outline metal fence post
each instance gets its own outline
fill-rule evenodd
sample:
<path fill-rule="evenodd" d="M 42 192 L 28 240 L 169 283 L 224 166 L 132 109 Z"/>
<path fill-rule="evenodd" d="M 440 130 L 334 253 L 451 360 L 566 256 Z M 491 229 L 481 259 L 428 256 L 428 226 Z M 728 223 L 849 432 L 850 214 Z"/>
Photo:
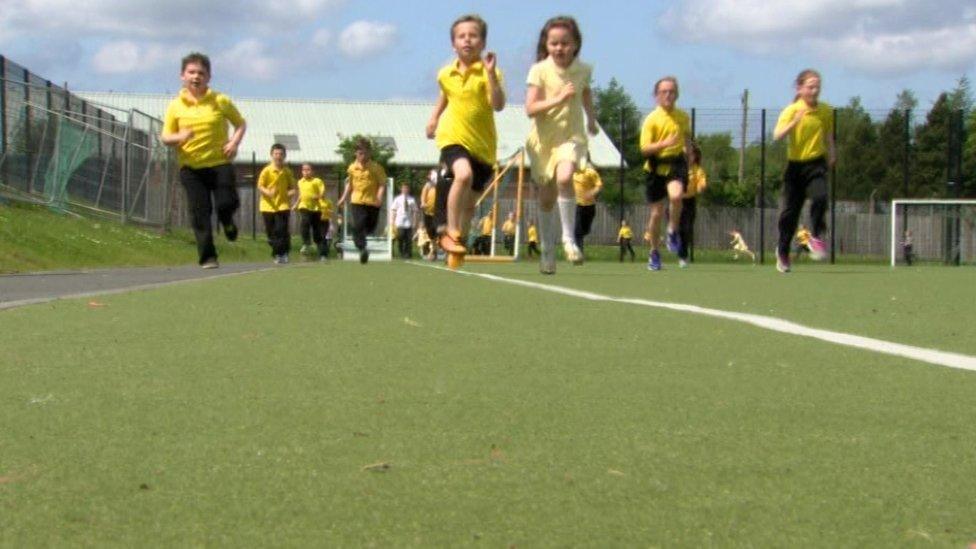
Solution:
<path fill-rule="evenodd" d="M 128 119 L 124 134 L 122 145 L 123 149 L 123 157 L 121 189 L 120 212 L 120 219 L 122 224 L 126 224 L 127 220 L 127 197 L 129 184 L 130 170 L 130 143 L 134 110 L 128 111 Z"/>
<path fill-rule="evenodd" d="M 905 109 L 904 114 L 905 119 L 904 126 L 904 144 L 902 160 L 903 175 L 903 198 L 910 198 L 910 143 L 911 135 L 910 131 L 911 125 L 911 109 Z M 909 209 L 907 204 L 903 205 L 902 234 L 908 229 L 908 215 Z M 892 211 L 892 216 L 896 213 Z"/>
<path fill-rule="evenodd" d="M 624 218 L 625 184 L 625 154 L 624 156 L 625 146 L 626 118 L 626 107 L 621 105 L 620 112 L 620 149 L 619 147 L 620 161 L 618 174 L 619 176 L 619 211 L 618 226 Z"/>
<path fill-rule="evenodd" d="M 251 210 L 252 240 L 257 240 L 256 235 L 257 201 L 257 174 L 256 151 L 252 151 L 251 173 L 252 177 L 252 188 L 251 190 L 252 198 L 251 202 L 252 206 Z"/>
<path fill-rule="evenodd" d="M 766 126 L 766 119 L 767 111 L 764 107 L 761 111 L 760 167 L 759 202 L 759 212 L 760 216 L 759 229 L 759 263 L 764 265 L 765 249 L 765 190 L 766 168 L 766 135 L 767 131 Z"/>
<path fill-rule="evenodd" d="M 7 150 L 7 123 L 6 94 L 6 58 L 0 54 L 0 155 L 5 154 Z M 6 181 L 4 177 L 0 173 L 0 179 Z"/>
<path fill-rule="evenodd" d="M 831 165 L 831 173 L 829 182 L 830 188 L 830 246 L 830 263 L 835 265 L 836 241 L 836 193 L 837 179 L 836 156 L 832 167 Z M 833 121 L 833 140 L 836 145 L 837 136 L 838 109 L 834 109 L 832 113 Z"/>

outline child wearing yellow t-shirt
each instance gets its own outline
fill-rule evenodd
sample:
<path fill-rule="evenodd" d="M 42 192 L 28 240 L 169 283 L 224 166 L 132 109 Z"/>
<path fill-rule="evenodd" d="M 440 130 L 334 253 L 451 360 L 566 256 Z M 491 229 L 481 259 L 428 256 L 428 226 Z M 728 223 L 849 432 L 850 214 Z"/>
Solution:
<path fill-rule="evenodd" d="M 701 165 L 701 149 L 696 143 L 692 142 L 688 154 L 688 183 L 683 195 L 680 221 L 678 231 L 680 239 L 678 254 L 680 268 L 688 267 L 689 249 L 693 242 L 694 226 L 697 209 L 697 196 L 707 188 L 707 177 Z"/>
<path fill-rule="evenodd" d="M 588 142 L 587 132 L 595 135 L 598 131 L 590 86 L 592 67 L 578 60 L 582 38 L 578 25 L 572 17 L 559 16 L 549 19 L 542 28 L 537 46 L 537 62 L 528 73 L 525 112 L 533 121 L 526 145 L 533 177 L 539 188 L 539 199 L 542 252 L 540 259 L 540 273 L 555 274 L 555 247 L 557 242 L 556 213 L 554 208 L 557 204 L 562 231 L 562 245 L 567 259 L 577 265 L 583 264 L 583 256 L 575 241 L 576 207 L 573 185 L 573 173 L 585 166 Z"/>
<path fill-rule="evenodd" d="M 515 212 L 509 212 L 505 222 L 503 223 L 502 230 L 504 246 L 509 255 L 513 255 L 514 251 L 514 245 L 517 226 L 515 220 Z"/>
<path fill-rule="evenodd" d="M 603 187 L 602 179 L 597 171 L 593 167 L 588 160 L 588 165 L 584 168 L 577 170 L 573 175 L 573 185 L 576 202 L 575 242 L 581 253 L 584 248 L 584 238 L 590 233 L 596 212 L 596 200 Z"/>
<path fill-rule="evenodd" d="M 181 183 L 185 189 L 190 216 L 198 251 L 198 262 L 205 269 L 218 268 L 217 254 L 213 241 L 211 219 L 214 209 L 229 241 L 237 240 L 238 230 L 233 217 L 240 205 L 232 163 L 246 129 L 246 123 L 230 98 L 209 88 L 211 73 L 210 59 L 205 55 L 195 52 L 183 57 L 181 64 L 181 77 L 183 87 L 177 97 L 171 101 L 167 109 L 160 138 L 163 143 L 177 149 Z M 227 130 L 228 123 L 234 127 L 234 133 L 228 138 Z"/>
<path fill-rule="evenodd" d="M 451 42 L 457 58 L 439 71 L 437 79 L 440 91 L 435 107 L 426 127 L 427 138 L 436 138 L 436 143 L 441 152 L 442 175 L 438 181 L 435 210 L 439 236 L 438 243 L 448 254 L 448 267 L 457 268 L 462 265 L 467 249 L 464 245 L 464 233 L 468 230 L 478 192 L 482 191 L 491 179 L 496 161 L 497 136 L 493 111 L 501 111 L 506 103 L 502 77 L 493 51 L 481 57 L 487 40 L 487 23 L 478 15 L 466 15 L 457 19 L 451 26 Z"/>
<path fill-rule="evenodd" d="M 296 194 L 296 183 L 292 170 L 285 165 L 286 149 L 281 143 L 274 143 L 271 148 L 271 162 L 263 168 L 259 175 L 256 187 L 261 196 L 259 208 L 265 225 L 266 234 L 275 264 L 285 264 L 289 262 L 290 242 L 289 224 L 290 220 L 291 201 Z"/>
<path fill-rule="evenodd" d="M 530 258 L 536 255 L 541 255 L 538 245 L 538 232 L 535 220 L 529 223 L 527 230 L 527 257 Z"/>
<path fill-rule="evenodd" d="M 779 221 L 779 239 L 777 251 L 777 270 L 784 273 L 791 271 L 790 248 L 804 202 L 809 194 L 811 200 L 810 214 L 812 235 L 810 241 L 811 258 L 818 260 L 826 258 L 827 252 L 826 245 L 820 238 L 826 229 L 828 168 L 835 163 L 835 145 L 833 137 L 833 108 L 826 103 L 819 101 L 821 78 L 817 71 L 806 69 L 796 77 L 796 95 L 793 102 L 782 111 L 773 133 L 774 140 L 788 138 L 787 154 L 788 164 L 784 175 L 783 194 L 783 204 Z"/>
<path fill-rule="evenodd" d="M 311 245 L 313 241 L 317 248 L 320 261 L 324 261 L 328 254 L 328 245 L 324 238 L 325 232 L 322 219 L 321 204 L 325 191 L 325 185 L 322 180 L 314 176 L 313 169 L 310 163 L 304 163 L 301 167 L 302 176 L 297 183 L 299 199 L 295 206 L 301 216 L 300 227 L 300 232 L 303 243 L 300 253 L 306 256 L 311 250 Z"/>
<path fill-rule="evenodd" d="M 626 251 L 629 252 L 631 262 L 635 261 L 635 253 L 631 243 L 633 238 L 633 231 L 626 220 L 621 220 L 621 224 L 617 238 L 619 246 L 619 262 L 623 262 Z"/>
<path fill-rule="evenodd" d="M 429 173 L 426 181 L 421 191 L 420 202 L 420 206 L 423 216 L 423 226 L 428 239 L 432 239 L 436 235 L 437 225 L 435 220 L 436 190 L 436 186 L 438 178 L 438 170 L 432 169 Z M 422 252 L 425 257 L 430 260 L 436 259 L 436 247 L 431 244 Z"/>
<path fill-rule="evenodd" d="M 360 254 L 360 263 L 364 264 L 368 262 L 369 254 L 366 237 L 375 231 L 379 220 L 380 207 L 384 198 L 387 178 L 384 168 L 371 159 L 372 145 L 368 139 L 362 138 L 356 143 L 355 159 L 347 169 L 347 182 L 342 195 L 337 203 L 337 207 L 342 207 L 346 201 L 350 199 L 351 227 L 354 243 Z"/>

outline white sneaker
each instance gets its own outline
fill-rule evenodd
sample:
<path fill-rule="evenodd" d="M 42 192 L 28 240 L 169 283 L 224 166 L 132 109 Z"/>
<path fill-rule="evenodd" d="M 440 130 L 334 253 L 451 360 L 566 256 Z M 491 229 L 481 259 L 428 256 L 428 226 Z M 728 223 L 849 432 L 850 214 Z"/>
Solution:
<path fill-rule="evenodd" d="M 562 244 L 567 260 L 571 262 L 575 265 L 582 265 L 584 260 L 582 252 L 579 249 L 574 242 L 567 241 Z"/>
<path fill-rule="evenodd" d="M 679 259 L 679 268 L 687 268 L 689 265 L 688 261 L 684 259 Z"/>
<path fill-rule="evenodd" d="M 548 275 L 556 274 L 556 257 L 554 246 L 545 246 L 541 252 L 540 257 L 540 273 Z"/>

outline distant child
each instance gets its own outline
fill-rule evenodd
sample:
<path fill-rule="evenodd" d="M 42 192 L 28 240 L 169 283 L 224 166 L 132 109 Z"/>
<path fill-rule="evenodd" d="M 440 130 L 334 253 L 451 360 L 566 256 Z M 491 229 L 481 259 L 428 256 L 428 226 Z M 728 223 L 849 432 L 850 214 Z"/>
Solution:
<path fill-rule="evenodd" d="M 773 134 L 775 141 L 788 136 L 787 160 L 782 196 L 782 208 L 779 221 L 779 239 L 777 251 L 777 270 L 785 274 L 791 270 L 790 257 L 790 246 L 806 196 L 812 197 L 810 211 L 812 235 L 810 239 L 811 258 L 822 261 L 827 255 L 826 244 L 820 239 L 826 229 L 827 193 L 828 168 L 835 163 L 835 146 L 833 136 L 833 108 L 819 99 L 821 88 L 821 78 L 818 72 L 807 68 L 798 75 L 795 81 L 796 91 L 794 102 L 785 108 L 780 115 Z"/>
<path fill-rule="evenodd" d="M 915 257 L 913 250 L 913 239 L 911 230 L 905 230 L 902 243 L 903 256 L 905 261 L 908 266 L 912 265 Z"/>
<path fill-rule="evenodd" d="M 529 223 L 527 230 L 527 257 L 531 258 L 535 255 L 541 255 L 538 246 L 538 233 L 535 221 L 533 221 Z"/>
<path fill-rule="evenodd" d="M 590 233 L 596 210 L 596 200 L 603 187 L 602 181 L 598 172 L 589 164 L 585 167 L 577 170 L 573 175 L 573 184 L 576 201 L 575 242 L 581 253 L 584 247 L 584 238 Z"/>
<path fill-rule="evenodd" d="M 405 183 L 400 186 L 401 193 L 393 199 L 390 207 L 389 222 L 391 230 L 395 231 L 395 238 L 398 243 L 398 254 L 401 259 L 412 259 L 413 235 L 419 215 L 419 210 L 416 201 L 410 193 L 410 186 Z"/>
<path fill-rule="evenodd" d="M 633 232 L 631 228 L 626 220 L 621 220 L 621 224 L 617 238 L 619 246 L 619 261 L 623 262 L 626 253 L 629 253 L 631 262 L 635 261 L 635 253 L 632 246 Z"/>
<path fill-rule="evenodd" d="M 494 226 L 491 212 L 482 217 L 479 223 L 479 229 L 478 236 L 475 242 L 475 255 L 490 255 L 491 251 L 491 242 L 494 230 Z"/>
<path fill-rule="evenodd" d="M 299 199 L 296 205 L 301 218 L 300 225 L 300 232 L 303 244 L 299 252 L 303 255 L 311 254 L 311 245 L 313 241 L 317 247 L 320 262 L 328 258 L 328 245 L 326 241 L 321 204 L 324 199 L 325 185 L 321 179 L 314 176 L 312 165 L 305 162 L 301 167 L 302 177 L 297 181 Z"/>
<path fill-rule="evenodd" d="M 517 226 L 515 220 L 515 212 L 509 212 L 505 222 L 503 223 L 502 230 L 504 246 L 509 255 L 513 255 L 514 251 L 514 246 Z"/>
<path fill-rule="evenodd" d="M 576 21 L 571 17 L 560 16 L 549 19 L 540 32 L 536 54 L 537 63 L 532 66 L 528 74 L 525 111 L 533 121 L 526 145 L 533 178 L 537 182 L 541 224 L 542 252 L 540 260 L 540 273 L 554 275 L 556 266 L 557 221 L 554 207 L 558 202 L 558 214 L 561 221 L 562 243 L 566 259 L 577 265 L 583 264 L 583 255 L 576 243 L 576 201 L 573 188 L 573 173 L 587 165 L 588 132 L 595 135 L 598 131 L 590 86 L 592 67 L 578 60 L 582 44 L 582 36 Z"/>
<path fill-rule="evenodd" d="M 387 177 L 384 168 L 372 159 L 372 144 L 367 138 L 360 138 L 356 144 L 355 159 L 347 169 L 347 181 L 342 195 L 337 203 L 340 208 L 349 200 L 350 204 L 353 241 L 360 254 L 360 264 L 367 264 L 369 256 L 366 237 L 376 230 L 381 206 L 385 192 Z"/>
<path fill-rule="evenodd" d="M 421 191 L 420 202 L 421 200 L 420 208 L 423 214 L 423 226 L 428 239 L 432 238 L 436 234 L 437 226 L 435 219 L 436 191 L 436 186 L 438 175 L 437 169 L 432 169 L 429 173 L 426 181 Z M 427 251 L 423 253 L 426 258 L 430 260 L 436 259 L 436 247 L 431 245 Z"/>
<path fill-rule="evenodd" d="M 467 249 L 464 245 L 464 234 L 469 228 L 477 193 L 482 191 L 492 178 L 496 159 L 497 137 L 493 111 L 501 111 L 506 103 L 502 76 L 496 65 L 496 55 L 489 51 L 482 59 L 487 37 L 487 23 L 478 15 L 466 15 L 457 19 L 451 26 L 451 43 L 458 57 L 439 71 L 437 79 L 440 91 L 435 107 L 426 128 L 427 137 L 436 139 L 444 172 L 437 185 L 436 215 L 439 235 L 439 244 L 448 254 L 448 267 L 455 268 L 462 266 Z"/>
<path fill-rule="evenodd" d="M 810 240 L 812 236 L 809 230 L 802 224 L 799 225 L 793 239 L 796 241 L 794 260 L 798 260 L 803 252 L 810 252 Z"/>
<path fill-rule="evenodd" d="M 680 268 L 688 267 L 689 247 L 693 242 L 693 232 L 697 208 L 697 196 L 707 188 L 707 177 L 701 165 L 701 151 L 699 146 L 691 142 L 688 157 L 689 170 L 687 187 L 683 195 L 681 213 L 678 232 L 680 241 L 678 255 Z"/>
<path fill-rule="evenodd" d="M 672 76 L 666 76 L 655 82 L 654 93 L 657 106 L 645 119 L 640 135 L 639 146 L 642 154 L 647 160 L 643 168 L 647 173 L 646 198 L 649 205 L 649 218 L 647 232 L 650 248 L 648 270 L 661 271 L 662 265 L 658 249 L 660 225 L 664 214 L 665 198 L 669 204 L 669 211 L 667 235 L 667 248 L 673 253 L 678 253 L 681 245 L 678 229 L 688 177 L 688 165 L 685 154 L 690 148 L 690 118 L 684 111 L 676 107 L 679 91 L 677 79 Z"/>
<path fill-rule="evenodd" d="M 235 241 L 239 232 L 233 218 L 240 204 L 232 163 L 246 129 L 245 121 L 230 98 L 209 88 L 211 73 L 210 59 L 205 55 L 195 52 L 183 57 L 181 64 L 181 77 L 184 87 L 168 106 L 160 139 L 165 144 L 177 149 L 180 181 L 186 192 L 187 203 L 198 251 L 198 264 L 205 269 L 218 268 L 217 254 L 213 241 L 211 218 L 215 209 L 228 241 Z M 234 133 L 228 138 L 228 123 L 234 127 Z"/>
<path fill-rule="evenodd" d="M 334 233 L 334 225 L 332 221 L 335 215 L 335 210 L 334 205 L 330 199 L 324 193 L 319 202 L 321 225 L 325 251 L 325 256 L 326 260 L 329 256 Z"/>
<path fill-rule="evenodd" d="M 729 235 L 733 238 L 730 244 L 733 249 L 733 260 L 737 260 L 740 253 L 748 255 L 754 263 L 755 261 L 755 255 L 749 248 L 741 234 L 738 230 L 729 231 Z"/>
<path fill-rule="evenodd" d="M 271 162 L 261 170 L 256 186 L 257 190 L 261 195 L 260 210 L 265 226 L 266 234 L 275 264 L 285 264 L 289 262 L 290 242 L 289 228 L 291 201 L 296 193 L 296 183 L 292 170 L 285 165 L 286 149 L 282 144 L 274 143 L 270 150 Z"/>
<path fill-rule="evenodd" d="M 431 260 L 436 259 L 436 257 L 432 257 L 432 252 L 435 252 L 433 243 L 429 237 L 425 226 L 418 227 L 415 237 L 416 243 L 424 259 Z"/>

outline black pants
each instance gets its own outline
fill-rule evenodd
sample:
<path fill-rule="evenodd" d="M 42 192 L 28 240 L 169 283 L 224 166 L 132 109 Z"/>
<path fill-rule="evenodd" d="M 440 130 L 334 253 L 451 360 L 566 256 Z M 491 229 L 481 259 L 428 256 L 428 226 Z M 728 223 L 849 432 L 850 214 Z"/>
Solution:
<path fill-rule="evenodd" d="M 536 242 L 529 242 L 527 246 L 527 257 L 532 257 L 535 255 L 539 255 L 540 252 Z"/>
<path fill-rule="evenodd" d="M 596 210 L 596 204 L 584 206 L 577 205 L 575 223 L 575 232 L 574 239 L 577 246 L 582 252 L 583 248 L 583 239 L 590 233 Z"/>
<path fill-rule="evenodd" d="M 321 217 L 321 212 L 304 209 L 298 209 L 301 216 L 300 227 L 300 232 L 303 244 L 307 246 L 314 242 L 317 246 L 320 257 L 327 257 L 328 253 L 327 243 L 325 239 L 325 232 L 327 228 L 323 229 L 323 221 Z"/>
<path fill-rule="evenodd" d="M 330 247 L 329 231 L 331 223 L 329 219 L 321 219 L 321 231 L 323 246 L 323 252 L 322 257 L 328 258 L 330 253 L 329 251 Z"/>
<path fill-rule="evenodd" d="M 290 253 L 290 237 L 289 228 L 290 210 L 274 212 L 262 212 L 262 216 L 265 226 L 265 230 L 268 242 L 274 256 L 284 255 Z"/>
<path fill-rule="evenodd" d="M 619 257 L 619 261 L 623 262 L 626 252 L 629 252 L 631 262 L 635 261 L 635 253 L 632 247 L 630 238 L 621 238 L 619 241 L 619 246 L 620 250 Z"/>
<path fill-rule="evenodd" d="M 366 237 L 374 232 L 378 223 L 380 207 L 362 204 L 351 204 L 352 226 L 353 240 L 355 245 L 358 250 L 362 251 L 366 249 Z"/>
<path fill-rule="evenodd" d="M 212 259 L 216 259 L 217 255 L 213 240 L 211 217 L 215 209 L 219 222 L 225 226 L 233 225 L 233 217 L 240 205 L 240 202 L 236 186 L 234 169 L 230 163 L 218 166 L 196 169 L 185 167 L 180 168 L 180 180 L 185 190 L 190 216 L 198 251 L 198 259 L 200 264 Z"/>
<path fill-rule="evenodd" d="M 427 233 L 429 239 L 436 240 L 437 232 L 437 224 L 434 215 L 428 215 L 425 213 L 423 217 L 424 228 Z"/>
<path fill-rule="evenodd" d="M 811 199 L 810 216 L 811 231 L 814 237 L 820 238 L 826 229 L 825 219 L 828 206 L 827 195 L 827 163 L 824 157 L 804 162 L 789 161 L 784 177 L 782 208 L 778 225 L 779 230 L 778 253 L 783 256 L 789 256 L 790 245 L 795 233 L 804 202 L 809 194 Z"/>
<path fill-rule="evenodd" d="M 412 228 L 408 227 L 398 227 L 397 232 L 398 252 L 400 257 L 406 259 L 412 258 Z"/>
<path fill-rule="evenodd" d="M 513 255 L 514 251 L 514 247 L 515 235 L 504 235 L 503 239 L 504 241 L 504 246 L 506 250 L 509 255 Z"/>
<path fill-rule="evenodd" d="M 682 207 L 681 216 L 679 220 L 678 232 L 681 240 L 678 254 L 678 258 L 687 260 L 689 256 L 689 245 L 693 244 L 693 232 L 696 213 L 696 199 L 693 197 L 682 199 Z"/>

